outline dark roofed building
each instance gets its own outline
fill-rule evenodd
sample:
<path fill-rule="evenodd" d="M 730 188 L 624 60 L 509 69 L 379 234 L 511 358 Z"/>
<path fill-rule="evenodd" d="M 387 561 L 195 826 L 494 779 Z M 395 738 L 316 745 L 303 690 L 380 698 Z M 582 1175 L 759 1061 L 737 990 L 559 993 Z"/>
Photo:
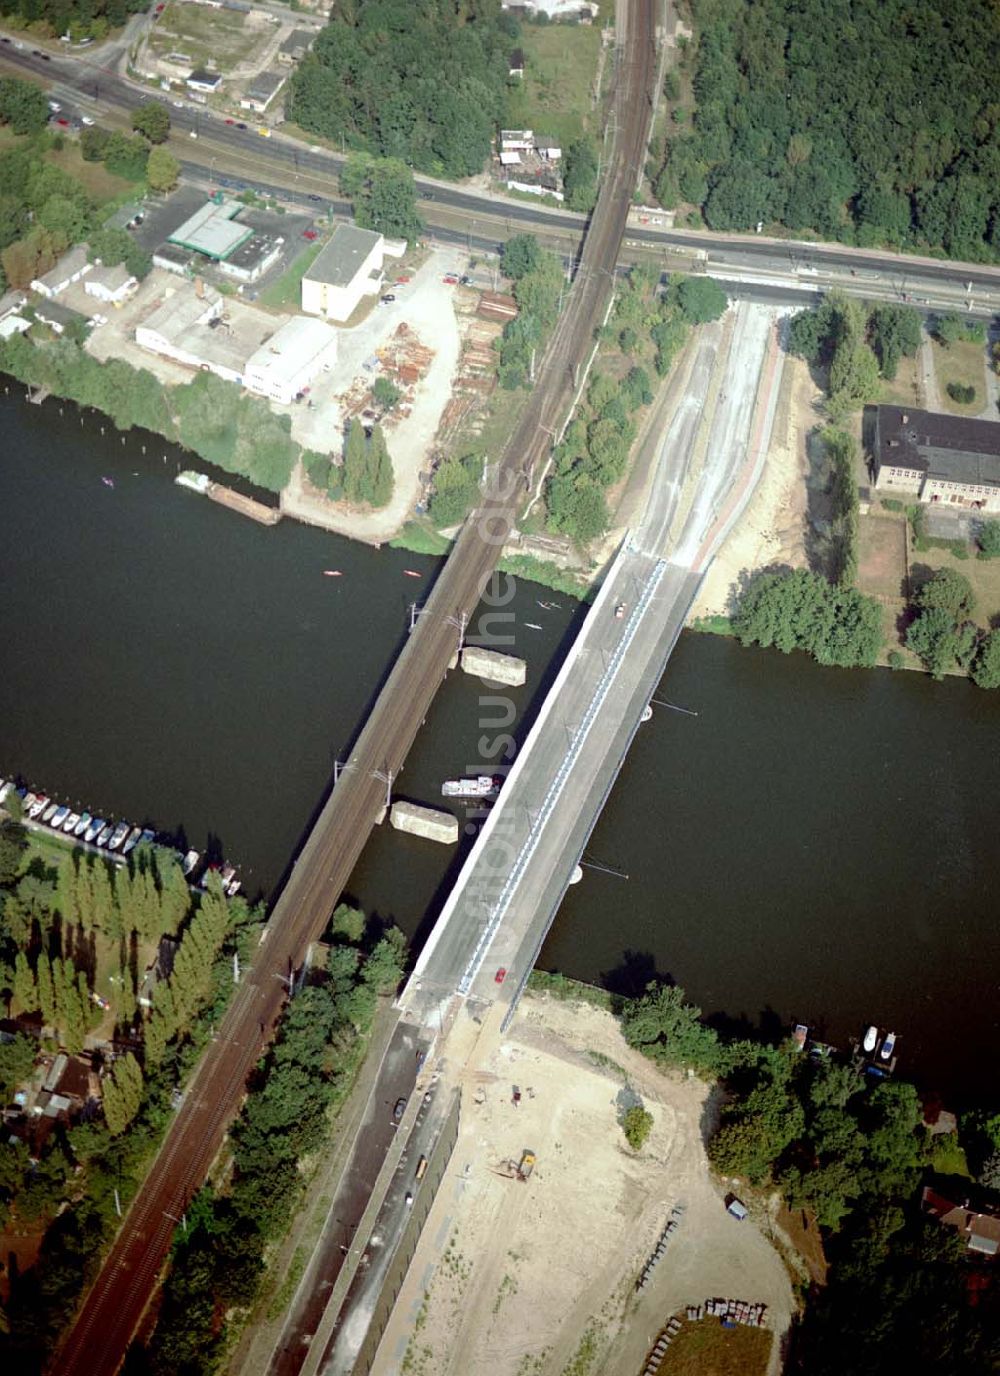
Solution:
<path fill-rule="evenodd" d="M 914 495 L 922 502 L 975 509 L 988 512 L 1000 512 L 1000 423 L 890 405 L 870 408 L 869 419 L 873 420 L 871 450 L 875 489 Z"/>
<path fill-rule="evenodd" d="M 1000 1251 L 1000 1216 L 992 1209 L 986 1212 L 974 1209 L 968 1199 L 959 1204 L 939 1194 L 930 1187 L 924 1187 L 921 1198 L 921 1205 L 924 1212 L 938 1219 L 941 1224 L 955 1228 L 965 1239 L 968 1250 L 985 1257 L 994 1258 Z"/>
<path fill-rule="evenodd" d="M 240 102 L 241 108 L 253 110 L 258 113 L 265 113 L 273 100 L 285 83 L 288 74 L 274 70 L 268 70 L 259 74 L 253 78 Z"/>
<path fill-rule="evenodd" d="M 279 61 L 289 65 L 301 60 L 310 49 L 315 36 L 311 31 L 303 29 L 294 29 L 279 47 L 277 55 Z"/>
<path fill-rule="evenodd" d="M 517 48 L 511 52 L 509 60 L 509 74 L 511 78 L 523 78 L 525 63 L 523 49 Z"/>

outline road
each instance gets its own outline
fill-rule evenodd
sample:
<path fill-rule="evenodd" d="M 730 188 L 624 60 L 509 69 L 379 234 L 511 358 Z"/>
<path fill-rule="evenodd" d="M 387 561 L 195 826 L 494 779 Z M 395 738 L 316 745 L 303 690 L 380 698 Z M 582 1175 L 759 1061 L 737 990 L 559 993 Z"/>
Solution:
<path fill-rule="evenodd" d="M 636 256 L 633 249 L 698 256 L 707 270 L 724 277 L 728 272 L 752 276 L 786 274 L 808 286 L 808 279 L 827 273 L 849 292 L 962 308 L 970 302 L 981 314 L 1000 309 L 1000 268 L 838 245 L 774 239 L 763 236 L 658 228 L 631 224 L 625 236 L 625 256 Z M 180 109 L 171 108 L 174 153 L 187 165 L 201 167 L 209 177 L 225 171 L 296 193 L 320 195 L 329 203 L 336 202 L 336 182 L 345 158 L 317 145 L 309 146 L 276 132 L 263 139 L 252 122 L 242 130 L 219 115 L 189 103 Z M 460 242 L 493 249 L 512 233 L 529 229 L 554 246 L 575 254 L 586 228 L 586 217 L 569 211 L 538 206 L 417 175 L 416 180 L 421 213 L 434 232 L 443 231 Z M 43 79 L 57 97 L 79 101 L 81 109 L 93 117 L 105 110 L 128 112 L 157 94 L 117 74 L 122 44 L 81 53 L 54 52 L 47 62 L 30 49 L 1 44 L 0 64 Z"/>
<path fill-rule="evenodd" d="M 387 680 L 339 778 L 295 862 L 264 933 L 261 946 L 192 1081 L 182 1105 L 54 1364 L 62 1376 L 113 1376 L 153 1292 L 176 1224 L 204 1177 L 243 1098 L 247 1077 L 270 1039 L 282 1010 L 288 978 L 302 962 L 309 943 L 322 933 L 369 836 L 456 649 L 462 632 L 500 555 L 520 499 L 568 411 L 608 303 L 618 251 L 645 150 L 655 56 L 653 0 L 632 0 L 617 56 L 615 136 L 607 171 L 566 306 L 540 365 L 537 384 L 495 469 L 495 489 L 465 526 L 432 591 L 423 613 Z"/>

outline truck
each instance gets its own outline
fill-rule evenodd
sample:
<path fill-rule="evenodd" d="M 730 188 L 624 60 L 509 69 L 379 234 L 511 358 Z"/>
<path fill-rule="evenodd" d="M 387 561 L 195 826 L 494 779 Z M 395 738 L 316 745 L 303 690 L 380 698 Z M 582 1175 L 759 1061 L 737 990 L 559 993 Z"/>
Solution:
<path fill-rule="evenodd" d="M 527 1182 L 531 1175 L 536 1163 L 536 1155 L 531 1149 L 524 1149 L 519 1163 L 517 1167 L 517 1178 L 523 1182 Z"/>

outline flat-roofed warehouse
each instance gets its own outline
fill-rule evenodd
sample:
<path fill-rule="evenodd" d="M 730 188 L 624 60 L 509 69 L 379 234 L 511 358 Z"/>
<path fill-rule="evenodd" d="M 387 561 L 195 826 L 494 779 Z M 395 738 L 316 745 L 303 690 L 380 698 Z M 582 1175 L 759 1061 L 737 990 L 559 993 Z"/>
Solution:
<path fill-rule="evenodd" d="M 214 200 L 208 202 L 167 237 L 169 243 L 196 251 L 216 261 L 225 259 L 254 234 L 252 227 L 235 221 L 235 217 L 243 207 L 239 201 L 224 199 L 218 202 Z"/>
<path fill-rule="evenodd" d="M 379 293 L 383 282 L 383 263 L 386 242 L 381 234 L 346 223 L 338 225 L 329 241 L 301 278 L 301 308 L 307 313 L 326 317 L 342 323 L 348 320 L 364 296 Z"/>
<path fill-rule="evenodd" d="M 248 360 L 243 375 L 243 384 L 249 390 L 282 404 L 290 404 L 313 380 L 322 370 L 332 368 L 336 358 L 337 333 L 333 327 L 318 319 L 296 316 L 286 321 L 271 338 L 265 341 Z"/>

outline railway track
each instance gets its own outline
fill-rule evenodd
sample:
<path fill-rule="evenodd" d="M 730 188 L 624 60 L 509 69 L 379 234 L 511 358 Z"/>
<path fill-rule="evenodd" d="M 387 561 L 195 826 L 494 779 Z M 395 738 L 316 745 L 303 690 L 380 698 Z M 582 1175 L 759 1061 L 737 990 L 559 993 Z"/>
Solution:
<path fill-rule="evenodd" d="M 155 1289 L 175 1227 L 205 1177 L 242 1100 L 247 1076 L 271 1038 L 285 1002 L 287 977 L 303 961 L 308 944 L 321 935 L 383 807 L 389 781 L 401 768 L 499 556 L 529 483 L 544 462 L 556 431 L 567 415 L 613 289 L 614 270 L 632 196 L 644 155 L 656 68 L 654 0 L 630 0 L 624 35 L 619 35 L 614 103 L 616 134 L 606 176 L 586 236 L 577 274 L 539 370 L 538 383 L 496 468 L 496 486 L 466 524 L 341 773 L 297 859 L 269 920 L 265 939 L 202 1062 L 158 1154 L 65 1341 L 49 1368 L 63 1376 L 114 1376 Z"/>

